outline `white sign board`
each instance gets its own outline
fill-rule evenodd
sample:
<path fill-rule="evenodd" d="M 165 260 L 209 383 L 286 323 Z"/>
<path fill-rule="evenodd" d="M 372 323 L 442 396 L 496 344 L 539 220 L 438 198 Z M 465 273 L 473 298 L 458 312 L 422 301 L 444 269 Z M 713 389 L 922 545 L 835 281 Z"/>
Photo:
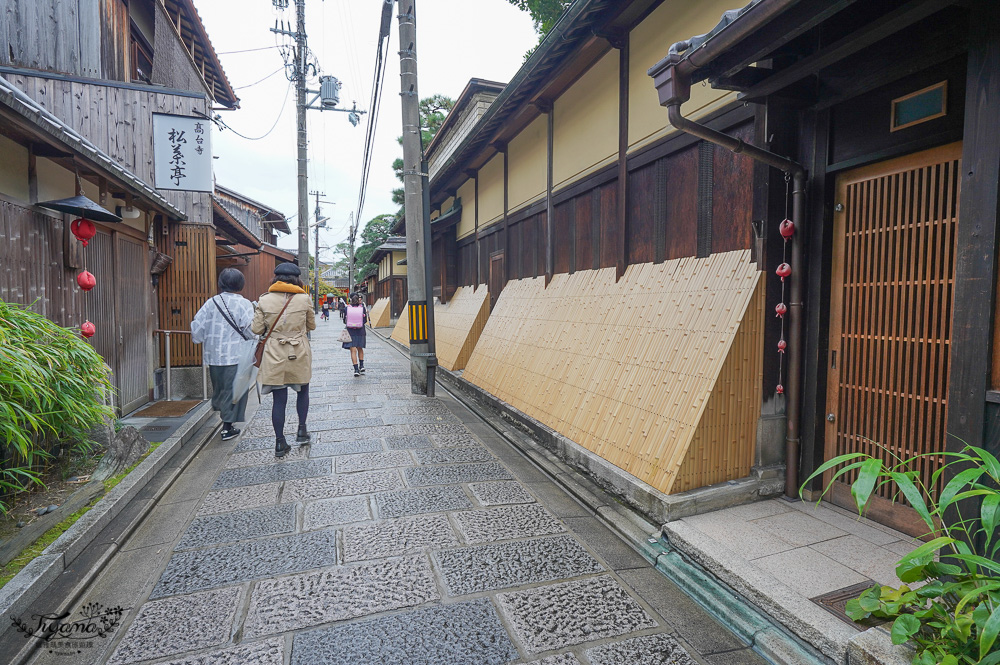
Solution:
<path fill-rule="evenodd" d="M 154 172 L 156 189 L 210 192 L 214 190 L 212 170 L 212 155 L 210 147 L 210 122 L 204 118 L 153 113 Z"/>

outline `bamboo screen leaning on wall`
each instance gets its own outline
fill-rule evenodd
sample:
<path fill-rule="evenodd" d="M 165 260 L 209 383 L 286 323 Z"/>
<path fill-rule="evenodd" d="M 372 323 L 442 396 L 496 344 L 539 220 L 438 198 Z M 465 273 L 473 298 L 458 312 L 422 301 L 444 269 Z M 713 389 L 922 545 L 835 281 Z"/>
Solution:
<path fill-rule="evenodd" d="M 664 493 L 674 493 L 748 475 L 753 461 L 762 382 L 763 281 L 748 251 L 736 251 L 701 259 L 689 258 L 630 266 L 617 284 L 613 268 L 555 275 L 546 289 L 542 277 L 509 282 L 501 294 L 465 370 L 463 377 Z"/>
<path fill-rule="evenodd" d="M 474 290 L 471 286 L 459 287 L 445 306 L 436 301 L 434 310 L 436 353 L 440 365 L 453 372 L 464 369 L 483 330 L 490 315 L 489 306 L 489 295 L 486 285 L 481 285 Z"/>
<path fill-rule="evenodd" d="M 408 308 L 408 301 L 402 306 L 402 311 L 392 332 L 391 338 L 408 348 L 409 346 L 409 331 Z"/>
<path fill-rule="evenodd" d="M 369 316 L 372 327 L 385 327 L 389 326 L 391 319 L 391 312 L 389 306 L 391 302 L 389 298 L 379 298 L 371 308 Z"/>

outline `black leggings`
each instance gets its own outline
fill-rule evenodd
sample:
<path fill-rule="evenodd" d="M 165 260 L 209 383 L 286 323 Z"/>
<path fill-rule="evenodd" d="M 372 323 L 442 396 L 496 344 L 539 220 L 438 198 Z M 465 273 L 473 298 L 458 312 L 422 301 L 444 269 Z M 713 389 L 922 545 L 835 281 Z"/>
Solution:
<path fill-rule="evenodd" d="M 276 437 L 283 437 L 288 387 L 282 387 L 272 390 L 273 403 L 272 408 L 272 424 Z M 296 409 L 298 417 L 299 428 L 305 427 L 309 408 L 309 385 L 305 384 L 298 390 L 296 401 Z"/>

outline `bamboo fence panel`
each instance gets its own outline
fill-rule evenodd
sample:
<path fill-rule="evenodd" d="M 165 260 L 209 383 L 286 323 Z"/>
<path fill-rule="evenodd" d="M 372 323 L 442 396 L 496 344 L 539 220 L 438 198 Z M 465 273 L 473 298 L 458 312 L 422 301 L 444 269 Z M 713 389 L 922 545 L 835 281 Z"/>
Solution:
<path fill-rule="evenodd" d="M 391 318 L 390 305 L 390 298 L 386 297 L 377 300 L 370 310 L 370 322 L 373 327 L 389 327 Z"/>
<path fill-rule="evenodd" d="M 763 282 L 747 250 L 696 258 L 632 265 L 617 283 L 614 268 L 555 275 L 546 288 L 542 277 L 510 281 L 501 294 L 466 367 L 463 377 L 659 490 L 669 494 L 748 475 L 752 462 L 760 407 L 762 374 Z"/>
<path fill-rule="evenodd" d="M 403 306 L 399 317 L 391 335 L 391 338 L 406 347 L 409 348 L 409 332 L 408 309 L 408 301 Z"/>
<path fill-rule="evenodd" d="M 434 312 L 436 353 L 439 364 L 450 371 L 456 371 L 464 369 L 481 334 L 490 315 L 489 306 L 489 294 L 486 285 L 481 285 L 477 288 L 467 286 L 459 287 L 445 306 L 436 301 Z"/>

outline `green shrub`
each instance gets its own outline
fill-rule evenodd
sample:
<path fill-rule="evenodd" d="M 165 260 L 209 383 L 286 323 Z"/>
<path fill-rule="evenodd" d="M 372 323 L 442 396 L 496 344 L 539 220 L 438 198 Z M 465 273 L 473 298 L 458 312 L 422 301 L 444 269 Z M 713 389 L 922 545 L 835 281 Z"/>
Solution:
<path fill-rule="evenodd" d="M 60 327 L 29 308 L 0 301 L 0 443 L 3 449 L 0 464 L 0 498 L 6 498 L 39 481 L 38 471 L 54 444 L 69 445 L 79 450 L 89 448 L 89 429 L 106 417 L 113 417 L 113 410 L 104 404 L 104 396 L 112 393 L 108 369 L 100 355 L 74 330 Z M 8 505 L 0 500 L 0 513 L 7 513 Z"/>
<path fill-rule="evenodd" d="M 858 476 L 850 488 L 860 515 L 875 490 L 892 482 L 926 525 L 931 539 L 897 561 L 896 576 L 904 583 L 899 587 L 877 585 L 847 603 L 846 613 L 857 622 L 871 616 L 892 620 L 891 637 L 894 644 L 912 643 L 916 649 L 913 665 L 1000 665 L 1000 563 L 996 562 L 1000 544 L 1000 461 L 984 449 L 968 446 L 958 453 L 932 453 L 948 461 L 933 473 L 929 487 L 937 487 L 942 473 L 949 479 L 939 494 L 929 491 L 912 464 L 922 455 L 887 466 L 879 459 L 860 453 L 843 455 L 825 462 L 805 483 L 842 464 L 847 465 L 833 473 L 833 480 L 858 469 Z M 977 514 L 962 514 L 965 500 L 979 501 Z M 975 551 L 970 543 L 979 543 L 979 552 Z M 909 584 L 925 583 L 913 590 Z"/>

